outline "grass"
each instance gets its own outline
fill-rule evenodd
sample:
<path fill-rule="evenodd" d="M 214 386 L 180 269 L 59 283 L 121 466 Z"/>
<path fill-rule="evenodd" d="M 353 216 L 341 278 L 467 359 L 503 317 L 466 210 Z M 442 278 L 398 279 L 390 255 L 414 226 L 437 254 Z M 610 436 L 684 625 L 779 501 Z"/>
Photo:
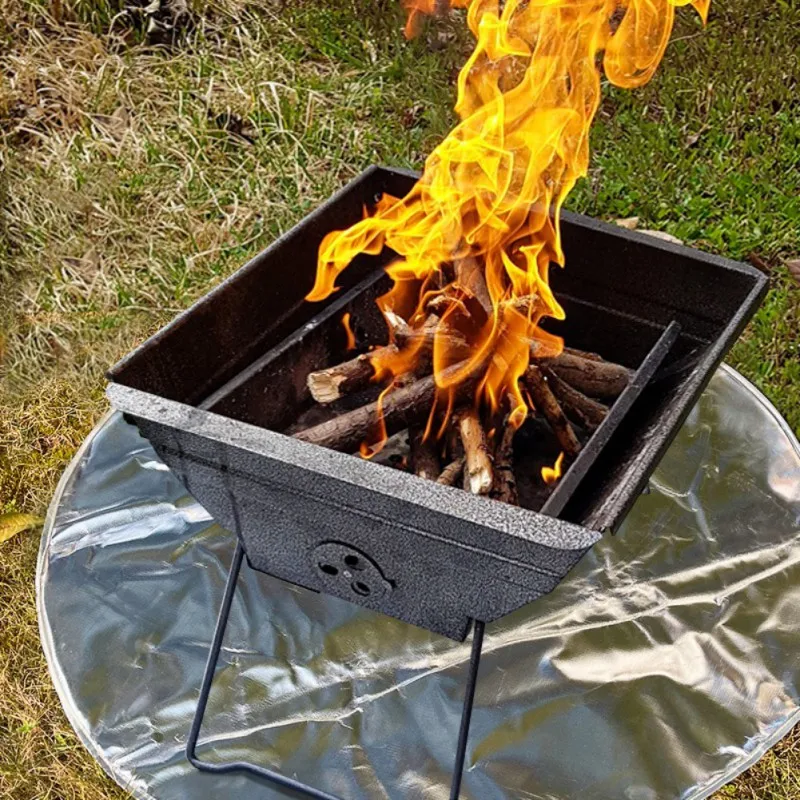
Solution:
<path fill-rule="evenodd" d="M 193 23 L 176 42 L 153 47 L 146 14 L 101 0 L 0 0 L 0 510 L 43 514 L 60 472 L 106 406 L 102 393 L 104 368 L 273 239 L 334 190 L 372 162 L 416 167 L 452 124 L 453 77 L 469 46 L 458 21 L 429 27 L 423 37 L 409 44 L 399 36 L 400 13 L 394 0 L 341 0 L 337 3 L 198 1 L 190 9 Z M 770 295 L 728 359 L 768 394 L 795 430 L 800 428 L 800 295 L 783 263 L 800 254 L 800 84 L 798 7 L 787 0 L 731 0 L 719 3 L 705 32 L 686 8 L 662 69 L 647 88 L 631 93 L 609 89 L 595 128 L 592 172 L 570 198 L 569 207 L 607 218 L 640 216 L 642 227 L 665 229 L 699 248 L 760 262 L 771 273 Z M 0 796 L 18 799 L 123 797 L 81 748 L 58 707 L 39 649 L 33 598 L 36 532 L 0 544 Z M 800 755 L 794 735 L 717 797 L 800 800 Z"/>

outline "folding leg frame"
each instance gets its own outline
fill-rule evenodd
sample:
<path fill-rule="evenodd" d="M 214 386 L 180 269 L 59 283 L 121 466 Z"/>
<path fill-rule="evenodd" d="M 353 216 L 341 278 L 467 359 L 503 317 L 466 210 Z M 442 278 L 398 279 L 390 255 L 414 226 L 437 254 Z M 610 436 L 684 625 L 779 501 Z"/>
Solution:
<path fill-rule="evenodd" d="M 241 543 L 237 543 L 226 586 L 204 674 L 196 712 L 191 726 L 186 749 L 187 757 L 191 764 L 200 771 L 212 773 L 247 772 L 284 789 L 288 789 L 317 800 L 342 800 L 340 798 L 269 769 L 242 761 L 215 763 L 202 760 L 196 753 L 199 735 L 206 709 L 244 556 L 244 550 Z M 458 800 L 460 791 L 467 744 L 484 633 L 484 623 L 475 619 L 469 670 L 463 706 L 450 794 L 450 800 Z"/>

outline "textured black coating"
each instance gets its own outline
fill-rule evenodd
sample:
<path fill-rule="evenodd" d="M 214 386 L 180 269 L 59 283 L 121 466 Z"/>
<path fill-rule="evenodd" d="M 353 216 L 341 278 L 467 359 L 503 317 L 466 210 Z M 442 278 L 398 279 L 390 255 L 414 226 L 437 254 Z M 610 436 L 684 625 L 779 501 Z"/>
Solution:
<path fill-rule="evenodd" d="M 413 173 L 373 167 L 112 369 L 108 397 L 137 426 L 191 492 L 221 524 L 238 534 L 254 567 L 301 586 L 339 596 L 462 641 L 472 618 L 490 622 L 552 590 L 601 534 L 621 520 L 715 368 L 767 290 L 765 277 L 752 268 L 582 217 L 564 213 L 562 230 L 568 270 L 552 270 L 551 280 L 568 320 L 551 326 L 575 347 L 597 351 L 631 368 L 639 369 L 671 321 L 678 321 L 682 331 L 663 366 L 687 365 L 644 390 L 621 420 L 556 518 L 434 484 L 412 475 L 294 440 L 267 428 L 281 429 L 309 403 L 304 379 L 310 369 L 325 365 L 345 346 L 338 320 L 343 310 L 358 307 L 366 343 L 381 334 L 379 318 L 367 316 L 382 283 L 381 268 L 392 254 L 361 258 L 341 276 L 343 291 L 319 305 L 302 301 L 314 280 L 317 247 L 326 232 L 353 224 L 382 191 L 401 197 L 417 179 Z M 320 564 L 361 553 L 370 574 L 367 581 L 323 571 Z"/>
<path fill-rule="evenodd" d="M 270 431 L 114 383 L 107 389 L 111 402 L 134 422 L 166 463 L 223 527 L 236 532 L 244 543 L 251 566 L 301 586 L 336 595 L 459 640 L 465 638 L 471 617 L 489 622 L 552 590 L 601 534 L 582 527 L 483 498 L 342 453 L 321 448 Z M 320 569 L 320 546 L 328 544 L 366 555 L 388 588 L 364 595 L 352 589 L 352 581 L 331 581 Z"/>

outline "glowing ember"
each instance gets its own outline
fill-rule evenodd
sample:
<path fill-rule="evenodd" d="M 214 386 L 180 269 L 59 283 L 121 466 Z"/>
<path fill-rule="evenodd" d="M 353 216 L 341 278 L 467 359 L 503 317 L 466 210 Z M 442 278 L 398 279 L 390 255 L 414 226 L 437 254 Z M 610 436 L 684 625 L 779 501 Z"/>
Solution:
<path fill-rule="evenodd" d="M 329 296 L 339 275 L 358 253 L 378 254 L 386 245 L 400 256 L 386 269 L 395 286 L 377 302 L 387 318 L 391 342 L 397 317 L 414 330 L 435 326 L 432 354 L 418 344 L 384 349 L 372 358 L 376 380 L 397 379 L 413 371 L 421 358 L 431 358 L 437 391 L 428 431 L 444 431 L 444 422 L 434 419 L 435 409 L 449 415 L 455 386 L 478 374 L 475 404 L 485 416 L 493 414 L 505 403 L 515 425 L 521 424 L 531 404 L 518 385 L 534 347 L 538 353 L 561 353 L 563 341 L 540 328 L 543 317 L 563 319 L 565 314 L 549 288 L 549 265 L 564 263 L 559 226 L 560 208 L 576 181 L 588 171 L 590 126 L 600 101 L 601 66 L 610 82 L 629 89 L 647 83 L 661 60 L 673 26 L 675 5 L 687 4 L 685 0 L 452 0 L 451 6 L 466 7 L 468 24 L 478 43 L 459 76 L 456 109 L 461 121 L 428 158 L 422 178 L 403 199 L 384 196 L 363 220 L 345 231 L 331 232 L 320 246 L 316 284 L 306 299 L 318 302 Z M 447 0 L 405 0 L 412 32 L 421 13 L 447 10 Z M 690 2 L 705 20 L 709 0 Z"/>
<path fill-rule="evenodd" d="M 356 341 L 355 336 L 351 328 L 350 323 L 351 314 L 347 311 L 343 316 L 341 321 L 347 338 L 346 350 L 349 351 L 356 349 Z"/>
<path fill-rule="evenodd" d="M 561 452 L 552 468 L 546 466 L 541 469 L 541 475 L 544 482 L 549 485 L 555 484 L 560 478 L 562 474 L 562 466 L 564 458 L 564 453 Z"/>

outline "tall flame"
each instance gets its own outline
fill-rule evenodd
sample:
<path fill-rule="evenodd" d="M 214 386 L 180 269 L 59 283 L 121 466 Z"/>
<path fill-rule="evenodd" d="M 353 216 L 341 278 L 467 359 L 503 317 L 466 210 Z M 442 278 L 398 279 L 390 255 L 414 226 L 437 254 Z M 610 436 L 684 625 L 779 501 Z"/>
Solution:
<path fill-rule="evenodd" d="M 358 253 L 379 253 L 386 245 L 399 255 L 387 269 L 395 287 L 378 302 L 385 314 L 398 315 L 415 328 L 436 322 L 432 359 L 440 396 L 475 372 L 480 374 L 476 402 L 493 410 L 508 396 L 520 422 L 528 405 L 517 384 L 528 365 L 531 345 L 559 353 L 563 342 L 538 326 L 544 317 L 563 319 L 565 314 L 550 289 L 548 275 L 551 263 L 564 264 L 559 222 L 561 206 L 578 178 L 588 173 L 589 131 L 601 97 L 601 70 L 613 84 L 630 89 L 648 82 L 660 62 L 672 30 L 675 5 L 692 4 L 705 21 L 708 0 L 453 0 L 449 5 L 467 8 L 467 21 L 476 41 L 475 50 L 459 74 L 456 111 L 461 121 L 428 158 L 421 179 L 403 199 L 384 196 L 370 214 L 347 230 L 329 233 L 320 246 L 316 283 L 306 299 L 319 302 L 334 291 L 337 277 Z M 414 368 L 421 348 L 410 348 L 384 359 L 372 358 L 377 377 L 397 377 Z M 403 0 L 409 11 L 409 32 L 416 26 L 419 15 L 447 9 L 447 0 Z M 432 300 L 439 300 L 435 317 L 431 317 Z"/>

